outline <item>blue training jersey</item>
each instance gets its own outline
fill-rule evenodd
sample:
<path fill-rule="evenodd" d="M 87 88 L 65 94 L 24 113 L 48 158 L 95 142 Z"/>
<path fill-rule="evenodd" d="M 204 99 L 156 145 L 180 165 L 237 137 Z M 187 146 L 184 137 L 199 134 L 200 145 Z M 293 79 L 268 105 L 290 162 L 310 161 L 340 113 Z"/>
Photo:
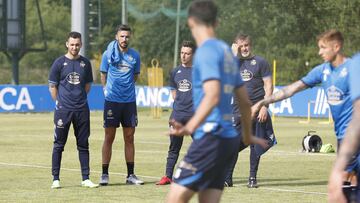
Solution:
<path fill-rule="evenodd" d="M 100 72 L 107 73 L 107 80 L 106 85 L 104 91 L 105 100 L 113 102 L 125 103 L 134 102 L 136 101 L 135 84 L 134 76 L 140 73 L 140 56 L 138 52 L 131 48 L 129 48 L 127 52 L 124 53 L 120 51 L 118 46 L 118 42 L 115 40 L 109 44 L 107 50 L 103 54 L 100 68 Z"/>
<path fill-rule="evenodd" d="M 93 82 L 92 70 L 91 63 L 85 57 L 81 56 L 77 59 L 70 59 L 65 56 L 61 56 L 55 60 L 50 70 L 48 79 L 49 83 L 57 86 L 58 93 L 56 100 L 56 110 L 79 111 L 88 110 L 87 94 L 85 90 L 85 84 Z"/>
<path fill-rule="evenodd" d="M 349 70 L 349 75 L 350 79 L 349 81 L 350 89 L 351 99 L 353 102 L 359 99 L 360 99 L 360 78 L 359 80 L 360 72 L 360 53 L 358 53 L 354 55 L 351 62 Z"/>
<path fill-rule="evenodd" d="M 202 44 L 197 50 L 194 57 L 193 70 L 192 74 L 193 80 L 193 100 L 195 109 L 197 109 L 204 95 L 202 84 L 209 80 L 219 80 L 221 88 L 220 98 L 219 102 L 201 125 L 196 130 L 194 134 L 194 139 L 202 138 L 207 133 L 212 133 L 213 135 L 225 138 L 230 138 L 238 136 L 238 134 L 232 125 L 232 107 L 230 104 L 234 89 L 244 85 L 239 72 L 239 64 L 237 59 L 233 55 L 228 45 L 222 41 L 215 39 L 209 39 Z"/>
<path fill-rule="evenodd" d="M 347 58 L 344 63 L 335 68 L 328 62 L 326 62 L 313 68 L 306 76 L 301 79 L 307 86 L 312 87 L 316 85 L 321 83 L 327 97 L 328 104 L 329 104 L 332 115 L 334 122 L 335 132 L 338 140 L 343 138 L 346 129 L 351 119 L 352 113 L 352 103 L 350 97 L 349 82 L 348 84 L 349 76 L 348 71 L 351 60 Z"/>

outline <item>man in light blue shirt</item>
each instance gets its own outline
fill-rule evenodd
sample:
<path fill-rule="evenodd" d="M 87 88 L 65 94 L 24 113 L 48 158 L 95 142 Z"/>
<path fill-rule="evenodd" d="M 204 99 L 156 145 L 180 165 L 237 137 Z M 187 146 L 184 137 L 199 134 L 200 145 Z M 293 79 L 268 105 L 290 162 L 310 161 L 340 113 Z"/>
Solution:
<path fill-rule="evenodd" d="M 102 175 L 100 179 L 100 185 L 108 185 L 109 179 L 108 170 L 112 152 L 112 145 L 115 138 L 116 130 L 121 124 L 122 126 L 125 145 L 125 158 L 127 166 L 127 176 L 126 183 L 140 185 L 144 183 L 144 182 L 138 179 L 134 173 L 134 158 L 135 154 L 134 139 L 135 128 L 138 122 L 137 115 L 135 88 L 135 82 L 140 72 L 140 57 L 138 52 L 133 49 L 128 47 L 131 34 L 131 28 L 127 25 L 121 25 L 117 27 L 116 40 L 110 42 L 106 50 L 103 55 L 100 69 L 101 75 L 101 81 L 104 88 L 105 103 L 104 104 L 104 119 L 105 137 L 102 150 Z"/>
<path fill-rule="evenodd" d="M 349 78 L 349 67 L 351 60 L 341 53 L 344 41 L 342 34 L 336 30 L 329 30 L 318 36 L 319 54 L 325 62 L 315 67 L 304 77 L 300 80 L 289 85 L 253 106 L 253 113 L 263 105 L 267 105 L 290 97 L 296 93 L 310 87 L 321 84 L 326 94 L 328 102 L 334 122 L 334 127 L 338 145 L 338 151 L 344 137 L 346 128 L 347 128 L 350 121 L 353 109 L 350 97 L 350 91 L 348 82 Z M 357 165 L 356 157 L 354 158 L 347 168 L 343 180 L 347 182 L 354 180 L 352 178 Z"/>

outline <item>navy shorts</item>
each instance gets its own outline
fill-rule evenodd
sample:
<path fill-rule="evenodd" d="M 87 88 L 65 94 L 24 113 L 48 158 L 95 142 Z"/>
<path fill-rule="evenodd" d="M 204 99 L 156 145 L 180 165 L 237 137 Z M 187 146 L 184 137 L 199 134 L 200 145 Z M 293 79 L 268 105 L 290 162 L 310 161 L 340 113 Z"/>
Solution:
<path fill-rule="evenodd" d="M 258 137 L 264 139 L 268 141 L 268 147 L 266 148 L 261 147 L 263 146 L 258 145 L 254 145 L 254 149 L 258 157 L 259 156 L 260 156 L 273 146 L 277 144 L 277 142 L 276 137 L 275 137 L 270 114 L 268 112 L 266 121 L 262 123 L 257 120 L 257 119 L 252 122 L 252 131 L 256 137 Z M 242 134 L 242 130 L 240 122 L 237 122 L 235 127 L 240 136 Z M 242 141 L 241 137 L 240 143 L 240 147 L 239 151 L 241 151 L 247 147 Z"/>
<path fill-rule="evenodd" d="M 122 127 L 136 127 L 138 123 L 137 114 L 137 109 L 136 102 L 125 103 L 121 103 L 108 101 L 105 100 L 104 107 L 103 120 L 104 118 L 104 126 L 105 128 L 110 127 L 116 127 L 116 128 L 120 126 L 120 122 Z"/>
<path fill-rule="evenodd" d="M 190 146 L 187 153 L 184 158 L 179 164 L 173 178 L 175 183 L 182 185 L 194 191 L 201 191 L 207 189 L 216 189 L 223 190 L 224 186 L 225 177 L 231 161 L 238 152 L 239 136 L 232 138 L 221 138 L 210 134 L 206 134 L 202 138 L 194 140 Z"/>
<path fill-rule="evenodd" d="M 358 171 L 358 161 L 360 161 L 360 157 L 359 150 L 351 159 L 348 164 L 346 168 L 346 171 L 349 172 L 354 172 Z M 339 152 L 341 146 L 342 140 L 343 139 L 338 139 L 337 142 L 337 152 Z"/>

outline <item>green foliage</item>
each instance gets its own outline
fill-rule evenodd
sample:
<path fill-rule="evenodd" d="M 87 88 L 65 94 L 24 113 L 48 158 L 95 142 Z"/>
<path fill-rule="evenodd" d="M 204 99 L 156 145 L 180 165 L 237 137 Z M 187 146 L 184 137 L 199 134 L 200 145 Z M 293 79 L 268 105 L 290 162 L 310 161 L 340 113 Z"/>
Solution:
<path fill-rule="evenodd" d="M 255 54 L 262 56 L 272 64 L 272 60 L 277 60 L 277 80 L 278 84 L 285 84 L 295 81 L 304 75 L 313 67 L 322 62 L 317 53 L 317 47 L 316 36 L 326 30 L 333 28 L 338 29 L 344 34 L 345 40 L 344 53 L 350 56 L 360 48 L 360 25 L 359 21 L 360 5 L 360 0 L 225 0 L 216 0 L 219 7 L 219 25 L 217 29 L 218 37 L 229 43 L 233 41 L 234 36 L 240 31 L 246 32 L 252 36 Z M 130 0 L 132 10 L 128 16 L 128 21 L 133 30 L 133 36 L 129 45 L 140 52 L 143 70 L 138 84 L 146 84 L 146 67 L 151 67 L 151 60 L 156 57 L 160 62 L 160 66 L 164 68 L 165 85 L 167 84 L 168 74 L 173 67 L 176 20 L 174 14 L 177 10 L 177 0 Z M 49 0 L 39 0 L 45 28 L 45 39 L 48 43 L 48 50 L 44 52 L 27 53 L 21 61 L 20 76 L 20 83 L 46 83 L 48 71 L 53 60 L 65 53 L 64 45 L 66 34 L 70 31 L 71 17 L 71 1 Z M 101 2 L 101 32 L 91 41 L 96 43 L 90 46 L 87 51 L 89 58 L 93 59 L 104 51 L 109 41 L 114 40 L 116 26 L 121 23 L 121 0 L 107 0 Z M 26 18 L 27 32 L 27 47 L 40 48 L 44 39 L 41 36 L 34 0 L 30 0 L 26 2 L 27 14 Z M 191 34 L 187 26 L 186 18 L 183 14 L 191 0 L 181 0 L 180 34 L 179 43 L 184 40 L 192 39 Z M 6 57 L 0 54 L 0 72 L 5 74 L 12 68 Z M 7 83 L 11 80 L 0 76 L 0 83 Z M 41 77 L 32 73 L 41 73 Z M 309 65 L 305 66 L 307 60 Z M 98 66 L 93 68 L 98 70 Z"/>

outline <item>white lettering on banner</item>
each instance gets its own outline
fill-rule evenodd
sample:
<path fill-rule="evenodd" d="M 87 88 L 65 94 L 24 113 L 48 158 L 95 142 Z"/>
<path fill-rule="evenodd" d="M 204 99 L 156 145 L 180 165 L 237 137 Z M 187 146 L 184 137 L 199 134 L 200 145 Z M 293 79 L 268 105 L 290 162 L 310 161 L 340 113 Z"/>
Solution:
<path fill-rule="evenodd" d="M 271 112 L 276 114 L 280 113 L 284 113 L 284 110 L 287 109 L 287 111 L 289 114 L 293 114 L 293 110 L 291 100 L 291 98 L 286 98 L 288 99 L 285 99 L 281 101 L 280 102 L 280 107 L 276 107 L 276 105 L 275 104 L 271 104 L 270 103 L 269 108 Z M 279 90 L 278 88 L 274 88 L 274 92 L 273 93 L 277 92 Z"/>
<path fill-rule="evenodd" d="M 328 110 L 331 110 L 328 108 L 330 108 L 326 98 L 325 91 L 321 88 L 319 88 L 317 92 L 317 94 L 314 109 L 314 114 L 325 115 Z"/>
<path fill-rule="evenodd" d="M 146 88 L 146 92 L 144 87 L 139 87 L 137 90 L 137 96 L 136 100 L 138 106 L 142 106 L 147 107 L 158 105 L 162 107 L 170 107 L 173 102 L 173 98 L 171 97 L 170 90 L 169 88 Z"/>
<path fill-rule="evenodd" d="M 6 87 L 1 90 L 0 91 L 0 108 L 4 109 L 5 111 L 16 110 L 20 110 L 20 109 L 22 105 L 26 105 L 29 110 L 33 110 L 34 109 L 34 105 L 32 103 L 31 98 L 29 94 L 28 89 L 24 87 L 22 88 L 21 88 L 16 104 L 6 104 L 4 100 L 5 96 L 7 93 L 14 97 L 17 96 L 17 90 L 14 88 L 10 87 Z"/>

